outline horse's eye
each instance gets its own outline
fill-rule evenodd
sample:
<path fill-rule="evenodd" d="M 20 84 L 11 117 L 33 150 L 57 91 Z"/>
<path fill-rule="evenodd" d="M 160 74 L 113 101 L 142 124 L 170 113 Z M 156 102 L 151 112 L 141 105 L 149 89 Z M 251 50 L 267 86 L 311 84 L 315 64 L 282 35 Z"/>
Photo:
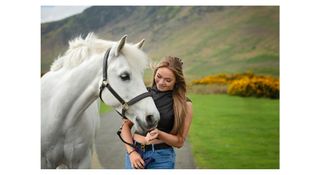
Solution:
<path fill-rule="evenodd" d="M 130 76 L 128 72 L 124 72 L 126 73 L 122 73 L 120 76 L 120 78 L 124 81 L 130 80 Z"/>

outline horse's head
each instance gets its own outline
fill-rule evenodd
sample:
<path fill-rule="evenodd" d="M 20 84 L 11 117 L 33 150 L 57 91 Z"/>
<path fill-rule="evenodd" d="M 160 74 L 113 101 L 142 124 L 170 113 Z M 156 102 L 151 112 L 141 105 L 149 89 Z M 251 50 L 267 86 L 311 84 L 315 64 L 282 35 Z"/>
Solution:
<path fill-rule="evenodd" d="M 120 41 L 114 44 L 105 56 L 104 75 L 104 79 L 103 83 L 107 86 L 101 93 L 100 97 L 106 104 L 111 106 L 121 113 L 123 113 L 128 119 L 134 123 L 134 127 L 140 132 L 145 132 L 156 127 L 160 117 L 159 113 L 152 98 L 148 94 L 143 79 L 143 73 L 148 64 L 149 59 L 141 50 L 144 40 L 134 45 L 126 43 L 126 35 L 120 39 Z"/>

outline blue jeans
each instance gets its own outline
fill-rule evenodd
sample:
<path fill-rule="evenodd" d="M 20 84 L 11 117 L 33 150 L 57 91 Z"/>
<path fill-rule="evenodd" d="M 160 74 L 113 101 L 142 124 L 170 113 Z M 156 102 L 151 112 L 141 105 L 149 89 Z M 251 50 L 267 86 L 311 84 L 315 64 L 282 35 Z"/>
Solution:
<path fill-rule="evenodd" d="M 160 149 L 154 150 L 149 150 L 142 153 L 142 159 L 149 158 L 149 157 L 154 159 L 154 161 L 149 164 L 148 165 L 145 169 L 174 169 L 175 167 L 175 163 L 176 155 L 174 150 L 171 146 L 171 148 Z M 126 153 L 125 156 L 125 168 L 128 169 L 132 169 L 130 159 L 128 153 Z"/>

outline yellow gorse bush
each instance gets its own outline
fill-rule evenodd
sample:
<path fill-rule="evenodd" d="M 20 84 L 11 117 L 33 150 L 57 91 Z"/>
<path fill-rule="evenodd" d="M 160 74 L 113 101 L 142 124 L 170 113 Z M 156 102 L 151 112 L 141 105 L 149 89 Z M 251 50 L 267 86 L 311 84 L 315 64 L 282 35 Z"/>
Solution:
<path fill-rule="evenodd" d="M 255 75 L 252 73 L 244 73 L 242 74 L 231 74 L 227 75 L 225 74 L 211 75 L 203 78 L 199 80 L 194 80 L 193 79 L 192 84 L 227 84 L 228 88 L 227 93 L 231 95 L 246 96 L 244 97 L 253 96 L 260 97 L 279 98 L 279 80 L 280 79 L 269 76 L 259 76 Z"/>
<path fill-rule="evenodd" d="M 250 79 L 249 78 L 245 78 L 233 81 L 230 85 L 229 85 L 227 93 L 231 95 L 248 96 L 264 97 L 275 98 L 279 98 L 279 80 L 271 77 L 254 77 Z"/>
<path fill-rule="evenodd" d="M 224 74 L 221 74 L 217 75 L 213 75 L 207 76 L 201 79 L 197 80 L 193 80 L 192 83 L 193 84 L 225 84 L 229 83 L 229 78 Z"/>

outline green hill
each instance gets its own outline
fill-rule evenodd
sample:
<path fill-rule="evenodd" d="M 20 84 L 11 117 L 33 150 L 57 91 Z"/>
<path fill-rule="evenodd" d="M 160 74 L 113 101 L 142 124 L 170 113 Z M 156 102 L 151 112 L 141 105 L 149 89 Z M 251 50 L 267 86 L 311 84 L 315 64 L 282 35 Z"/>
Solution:
<path fill-rule="evenodd" d="M 210 74 L 221 73 L 235 73 L 251 71 L 257 74 L 265 74 L 279 76 L 279 6 L 273 6 L 192 6 L 106 6 L 100 6 L 87 8 L 83 13 L 55 22 L 41 24 L 41 71 L 44 72 L 48 71 L 50 65 L 55 58 L 66 50 L 68 41 L 73 38 L 80 35 L 85 36 L 89 32 L 93 31 L 101 38 L 111 40 L 117 40 L 126 33 L 128 37 L 129 42 L 137 42 L 143 38 L 147 39 L 143 50 L 155 61 L 166 55 L 172 55 L 180 57 L 184 60 L 185 72 L 189 79 L 199 78 Z M 150 71 L 145 74 L 150 78 Z"/>

